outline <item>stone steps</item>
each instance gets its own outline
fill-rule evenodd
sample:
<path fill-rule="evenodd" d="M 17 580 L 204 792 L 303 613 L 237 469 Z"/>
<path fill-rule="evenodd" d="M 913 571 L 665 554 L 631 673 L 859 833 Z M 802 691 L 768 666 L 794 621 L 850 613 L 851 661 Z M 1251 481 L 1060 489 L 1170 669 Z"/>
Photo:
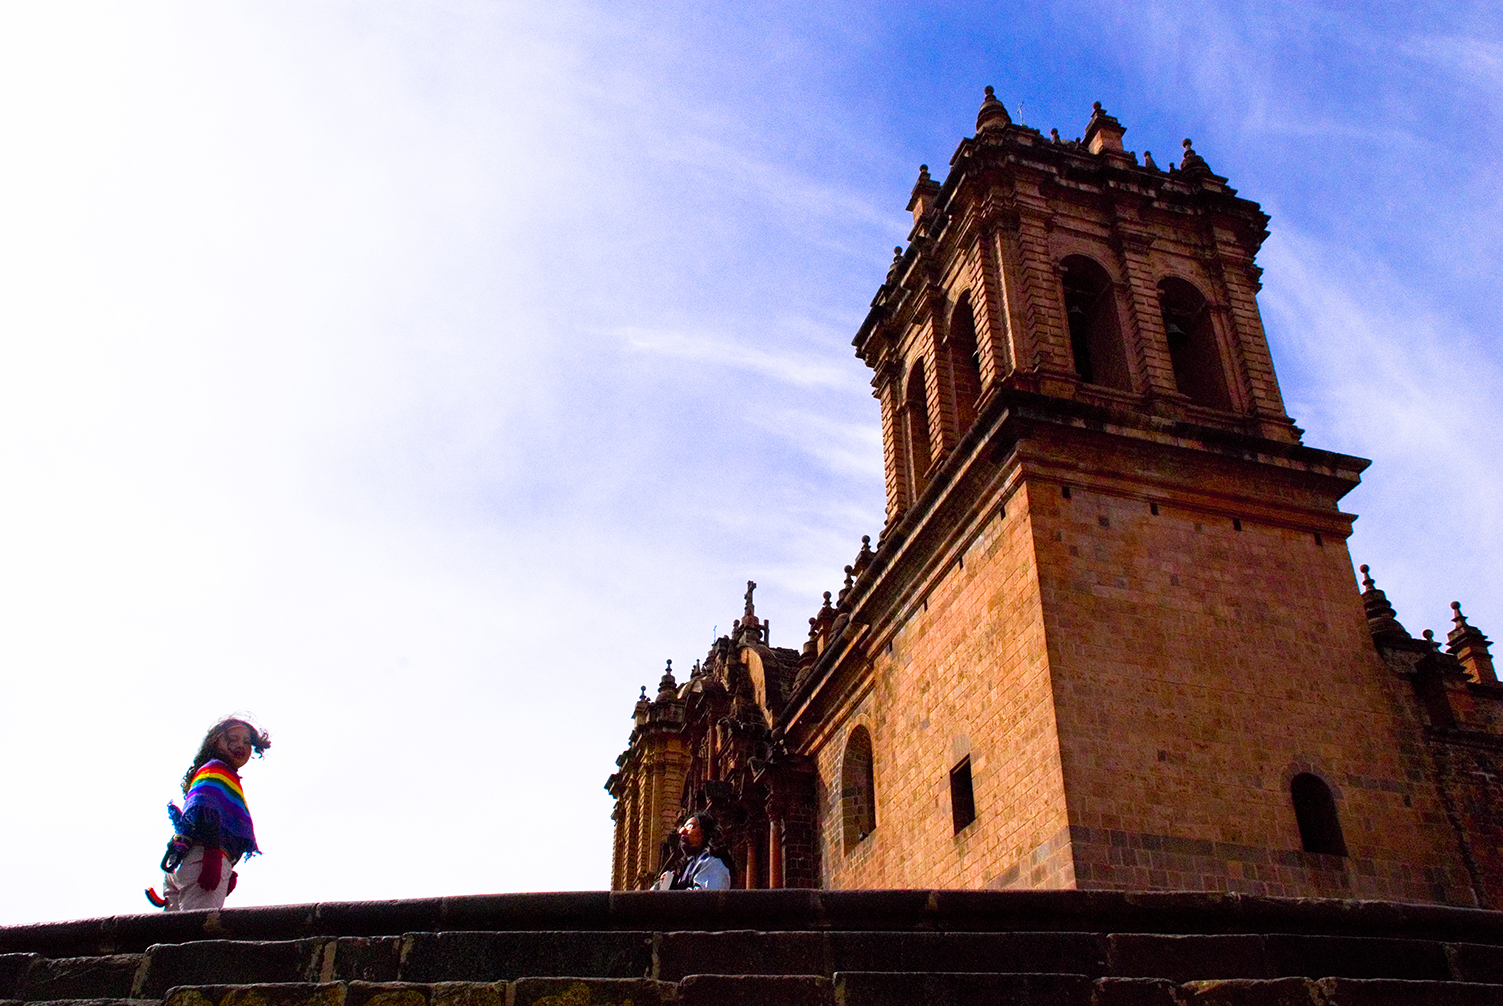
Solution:
<path fill-rule="evenodd" d="M 845 892 L 780 892 L 642 894 L 614 906 L 591 895 L 512 896 L 428 903 L 310 906 L 146 916 L 0 929 L 0 1006 L 534 1006 L 681 1003 L 837 1006 L 1006 1003 L 1069 1006 L 1350 1006 L 1421 1003 L 1503 1004 L 1503 917 L 1499 913 L 1372 903 L 1050 892 L 1045 900 L 993 892 Z M 803 924 L 766 930 L 753 924 L 771 919 Z M 758 896 L 800 894 L 804 912 L 790 911 L 793 900 Z M 429 928 L 397 929 L 415 920 Z"/>
<path fill-rule="evenodd" d="M 695 975 L 675 983 L 646 979 L 535 978 L 496 983 L 441 983 L 429 986 L 400 983 L 305 983 L 185 986 L 173 989 L 164 1000 L 130 999 L 46 1000 L 47 1006 L 669 1006 L 1004 1006 L 1408 1006 L 1494 1006 L 1503 1001 L 1503 985 L 1440 981 L 1333 978 L 1222 979 L 1176 983 L 1161 979 L 1097 978 L 1076 974 L 1018 973 L 841 972 L 832 977 Z"/>

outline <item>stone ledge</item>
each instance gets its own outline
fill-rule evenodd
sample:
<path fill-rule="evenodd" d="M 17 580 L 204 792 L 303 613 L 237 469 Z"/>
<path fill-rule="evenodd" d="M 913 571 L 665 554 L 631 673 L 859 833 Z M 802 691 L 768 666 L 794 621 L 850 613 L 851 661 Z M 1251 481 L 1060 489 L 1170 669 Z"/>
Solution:
<path fill-rule="evenodd" d="M 139 952 L 153 945 L 210 939 L 287 941 L 315 937 L 377 937 L 440 931 L 630 930 L 649 931 L 803 930 L 972 931 L 976 932 L 1055 931 L 1181 934 L 1293 934 L 1402 937 L 1503 945 L 1503 912 L 1389 902 L 1271 898 L 1237 894 L 1059 891 L 847 891 L 775 890 L 708 892 L 603 892 L 487 895 L 405 901 L 297 905 L 117 917 L 0 928 L 0 954 L 39 953 L 55 958 Z"/>
<path fill-rule="evenodd" d="M 670 1006 L 912 1006 L 975 1006 L 987 1003 L 1009 1003 L 1030 1006 L 1433 1006 L 1494 1006 L 1503 1000 L 1503 985 L 1466 982 L 1343 978 L 1212 979 L 1175 983 L 1160 979 L 1092 977 L 1068 973 L 905 972 L 838 972 L 833 979 L 804 975 L 690 975 L 675 983 L 640 979 L 524 978 L 512 983 L 276 983 L 188 986 L 171 989 L 164 999 L 0 1000 L 0 1006 L 222 1006 Z"/>

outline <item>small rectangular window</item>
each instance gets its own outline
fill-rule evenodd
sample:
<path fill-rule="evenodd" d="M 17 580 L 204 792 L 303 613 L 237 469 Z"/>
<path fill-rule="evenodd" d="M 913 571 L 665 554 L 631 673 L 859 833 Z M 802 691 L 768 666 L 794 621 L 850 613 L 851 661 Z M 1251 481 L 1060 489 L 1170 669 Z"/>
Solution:
<path fill-rule="evenodd" d="M 951 798 L 954 832 L 958 834 L 976 819 L 970 759 L 966 757 L 950 771 Z"/>

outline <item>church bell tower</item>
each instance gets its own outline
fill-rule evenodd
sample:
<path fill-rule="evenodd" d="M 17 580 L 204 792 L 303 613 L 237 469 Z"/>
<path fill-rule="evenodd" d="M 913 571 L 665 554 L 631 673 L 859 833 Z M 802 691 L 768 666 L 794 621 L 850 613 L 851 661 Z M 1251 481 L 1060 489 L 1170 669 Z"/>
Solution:
<path fill-rule="evenodd" d="M 1441 802 L 1422 765 L 1407 686 L 1382 667 L 1369 634 L 1346 545 L 1353 518 L 1338 507 L 1369 462 L 1306 446 L 1284 407 L 1256 302 L 1260 271 L 1254 260 L 1270 219 L 1211 169 L 1188 140 L 1168 170 L 1123 148 L 1124 126 L 1097 103 L 1079 140 L 1015 124 L 988 87 L 973 137 L 961 141 L 942 182 L 922 167 L 908 206 L 914 223 L 854 341 L 881 404 L 888 514 L 878 549 L 843 595 L 840 616 L 820 637 L 776 731 L 781 744 L 819 764 L 822 880 L 830 887 L 918 887 L 1216 889 L 1474 903 Z"/>
<path fill-rule="evenodd" d="M 1431 633 L 1411 638 L 1370 577 L 1359 594 L 1346 544 L 1354 518 L 1339 507 L 1369 462 L 1308 446 L 1284 408 L 1256 301 L 1268 217 L 1214 172 L 1189 141 L 1167 170 L 1123 147 L 1124 126 L 1097 103 L 1077 140 L 1014 123 L 988 87 L 973 136 L 961 141 L 941 182 L 922 166 L 908 204 L 913 224 L 853 341 L 881 406 L 887 513 L 875 550 L 865 538 L 836 597 L 826 593 L 801 650 L 770 646 L 748 590 L 745 613 L 680 686 L 666 677 L 656 702 L 640 701 L 631 741 L 608 785 L 617 800 L 616 886 L 644 886 L 670 855 L 674 816 L 708 807 L 723 823 L 739 887 L 1205 890 L 1476 905 L 1503 905 L 1503 698 L 1484 635 L 1457 612 L 1445 653 Z"/>

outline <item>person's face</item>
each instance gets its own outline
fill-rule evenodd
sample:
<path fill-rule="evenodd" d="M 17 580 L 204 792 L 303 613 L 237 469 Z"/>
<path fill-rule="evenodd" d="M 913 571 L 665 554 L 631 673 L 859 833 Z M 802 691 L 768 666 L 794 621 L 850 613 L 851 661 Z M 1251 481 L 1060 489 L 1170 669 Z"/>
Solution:
<path fill-rule="evenodd" d="M 234 724 L 221 735 L 216 745 L 219 755 L 236 770 L 246 765 L 253 751 L 251 730 L 244 725 Z"/>
<path fill-rule="evenodd" d="M 678 833 L 682 841 L 690 848 L 698 848 L 703 844 L 704 834 L 697 818 L 692 816 L 680 827 Z"/>

